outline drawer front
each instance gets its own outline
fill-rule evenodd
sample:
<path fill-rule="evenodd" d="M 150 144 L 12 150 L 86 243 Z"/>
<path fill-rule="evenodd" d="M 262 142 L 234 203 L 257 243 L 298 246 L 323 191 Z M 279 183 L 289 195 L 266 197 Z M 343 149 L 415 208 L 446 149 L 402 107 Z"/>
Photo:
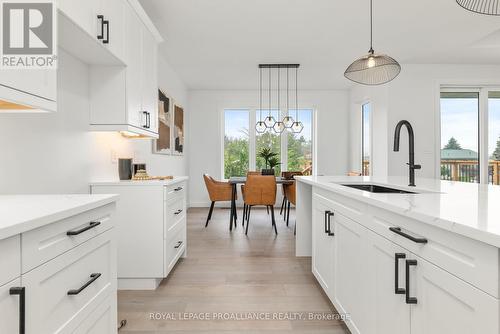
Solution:
<path fill-rule="evenodd" d="M 20 295 L 10 295 L 10 288 L 17 287 L 21 287 L 21 280 L 22 279 L 18 278 L 4 285 L 0 286 L 0 333 L 19 333 L 20 299 Z"/>
<path fill-rule="evenodd" d="M 114 296 L 116 291 L 116 251 L 112 229 L 88 241 L 45 264 L 23 275 L 23 284 L 26 288 L 26 327 L 27 333 L 65 333 L 72 332 L 88 315 L 98 305 L 110 296 Z"/>
<path fill-rule="evenodd" d="M 165 204 L 165 237 L 167 237 L 170 232 L 169 232 L 180 220 L 184 219 L 186 215 L 185 201 L 183 198 L 175 199 L 175 198 Z"/>
<path fill-rule="evenodd" d="M 111 215 L 115 207 L 114 203 L 109 204 L 80 214 L 42 227 L 22 234 L 22 272 L 24 273 L 44 263 L 113 227 L 113 223 L 111 219 Z"/>
<path fill-rule="evenodd" d="M 98 306 L 78 327 L 72 334 L 93 334 L 116 333 L 117 329 L 116 298 L 108 297 L 105 301 Z"/>
<path fill-rule="evenodd" d="M 186 185 L 185 182 L 181 182 L 173 185 L 165 186 L 164 189 L 164 201 L 168 201 L 174 198 L 184 198 L 185 196 L 185 189 Z"/>
<path fill-rule="evenodd" d="M 186 248 L 186 225 L 181 222 L 180 224 L 176 224 L 171 234 L 165 242 L 165 276 L 167 276 L 170 271 L 174 266 Z"/>
<path fill-rule="evenodd" d="M 0 240 L 0 286 L 20 276 L 21 265 L 21 250 L 20 235 L 17 235 L 6 239 Z"/>
<path fill-rule="evenodd" d="M 499 297 L 499 258 L 498 249 L 492 246 L 422 223 L 399 215 L 375 208 L 370 208 L 371 220 L 370 229 L 428 261 L 497 298 Z M 417 239 L 413 241 L 407 236 L 401 235 L 389 229 L 399 228 L 401 232 Z M 426 239 L 426 243 L 422 242 L 418 239 Z"/>

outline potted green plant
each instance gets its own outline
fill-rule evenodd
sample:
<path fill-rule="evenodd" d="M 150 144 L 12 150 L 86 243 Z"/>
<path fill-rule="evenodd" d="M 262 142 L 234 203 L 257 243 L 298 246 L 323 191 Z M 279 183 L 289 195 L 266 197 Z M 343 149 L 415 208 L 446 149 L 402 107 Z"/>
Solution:
<path fill-rule="evenodd" d="M 278 159 L 277 155 L 279 155 L 275 152 L 271 152 L 273 151 L 269 148 L 267 147 L 261 149 L 259 153 L 259 157 L 263 159 L 265 162 L 265 168 L 261 170 L 262 175 L 275 175 L 275 171 L 274 168 L 279 165 L 281 164 Z"/>

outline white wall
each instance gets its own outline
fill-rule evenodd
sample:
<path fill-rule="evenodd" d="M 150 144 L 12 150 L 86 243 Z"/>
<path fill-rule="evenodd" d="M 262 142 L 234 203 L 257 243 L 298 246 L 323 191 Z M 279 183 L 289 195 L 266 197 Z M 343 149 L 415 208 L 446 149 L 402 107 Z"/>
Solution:
<path fill-rule="evenodd" d="M 87 193 L 89 182 L 95 180 L 112 180 L 118 178 L 117 165 L 111 162 L 111 148 L 120 155 L 126 156 L 134 153 L 147 163 L 151 174 L 163 175 L 167 174 L 186 175 L 186 157 L 155 156 L 151 152 L 151 140 L 140 141 L 127 139 L 116 133 L 105 133 L 89 132 L 88 66 L 63 51 L 59 49 L 58 92 L 58 111 L 54 113 L 32 114 L 0 114 L 0 194 L 57 193 Z M 159 70 L 159 84 L 170 94 L 178 99 L 181 104 L 187 105 L 187 91 L 170 67 L 160 57 Z"/>
<path fill-rule="evenodd" d="M 202 177 L 205 172 L 218 179 L 222 179 L 222 142 L 222 111 L 226 108 L 258 108 L 258 91 L 238 90 L 227 90 L 223 91 L 205 90 L 195 91 L 189 93 L 190 133 L 189 139 L 190 147 L 189 163 L 190 189 L 190 206 L 205 206 L 209 204 L 209 200 Z M 316 117 L 318 126 L 316 134 L 317 160 L 317 174 L 345 174 L 348 166 L 348 135 L 349 131 L 348 104 L 349 96 L 347 91 L 301 91 L 299 95 L 299 107 L 311 107 L 317 111 Z"/>
<path fill-rule="evenodd" d="M 369 100 L 373 102 L 373 143 L 374 175 L 408 175 L 408 169 L 406 165 L 408 161 L 408 139 L 406 129 L 402 129 L 400 152 L 392 152 L 394 129 L 398 121 L 405 119 L 411 123 L 415 132 L 415 162 L 423 165 L 421 170 L 416 172 L 417 177 L 427 177 L 436 178 L 440 176 L 438 167 L 440 156 L 439 90 L 441 85 L 459 85 L 464 86 L 487 85 L 500 85 L 500 66 L 474 65 L 422 65 L 407 64 L 402 66 L 402 71 L 399 77 L 385 86 L 370 88 L 358 86 L 352 87 L 350 100 L 352 112 L 350 116 L 352 130 L 360 127 L 360 112 L 357 105 L 361 101 Z M 353 131 L 351 135 L 351 152 L 359 151 L 360 139 Z M 359 154 L 353 153 L 350 158 L 350 168 L 359 170 Z"/>

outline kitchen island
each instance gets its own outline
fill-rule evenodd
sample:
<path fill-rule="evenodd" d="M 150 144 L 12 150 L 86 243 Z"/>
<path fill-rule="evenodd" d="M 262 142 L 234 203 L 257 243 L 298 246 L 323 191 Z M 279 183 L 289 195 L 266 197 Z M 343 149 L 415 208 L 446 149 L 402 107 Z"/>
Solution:
<path fill-rule="evenodd" d="M 296 256 L 312 256 L 312 272 L 339 312 L 348 314 L 347 324 L 352 333 L 498 333 L 500 312 L 499 303 L 500 187 L 417 178 L 416 187 L 408 187 L 406 178 L 391 177 L 387 178 L 310 176 L 297 178 L 297 223 Z M 373 192 L 357 189 L 369 185 L 388 187 L 391 192 Z"/>

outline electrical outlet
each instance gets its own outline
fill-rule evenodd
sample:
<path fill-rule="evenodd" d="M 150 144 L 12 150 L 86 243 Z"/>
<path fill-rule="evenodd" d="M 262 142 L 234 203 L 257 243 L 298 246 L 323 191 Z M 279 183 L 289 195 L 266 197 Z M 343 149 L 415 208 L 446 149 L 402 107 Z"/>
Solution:
<path fill-rule="evenodd" d="M 111 153 L 111 162 L 112 164 L 116 164 L 118 161 L 117 154 L 115 150 L 111 150 L 110 155 Z"/>

